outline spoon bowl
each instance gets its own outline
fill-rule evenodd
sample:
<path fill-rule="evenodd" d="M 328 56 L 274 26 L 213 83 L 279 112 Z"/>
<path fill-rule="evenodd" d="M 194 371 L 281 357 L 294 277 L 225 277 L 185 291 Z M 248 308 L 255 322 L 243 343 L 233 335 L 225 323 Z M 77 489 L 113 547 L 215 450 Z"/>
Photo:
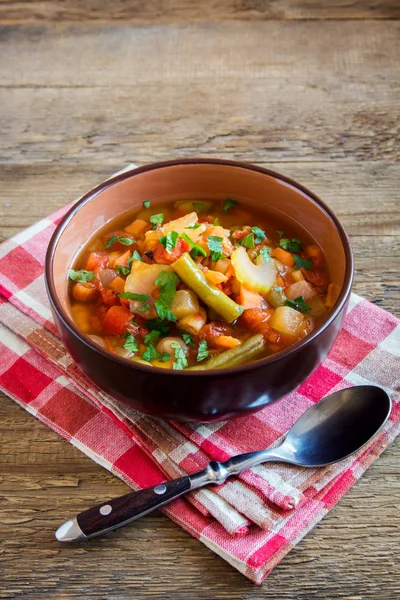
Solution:
<path fill-rule="evenodd" d="M 384 390 L 378 387 L 367 385 L 363 385 L 338 391 L 326 397 L 306 411 L 292 427 L 281 446 L 277 450 L 286 461 L 305 467 L 316 467 L 328 465 L 342 460 L 360 449 L 377 433 L 382 429 L 391 412 L 391 400 Z"/>

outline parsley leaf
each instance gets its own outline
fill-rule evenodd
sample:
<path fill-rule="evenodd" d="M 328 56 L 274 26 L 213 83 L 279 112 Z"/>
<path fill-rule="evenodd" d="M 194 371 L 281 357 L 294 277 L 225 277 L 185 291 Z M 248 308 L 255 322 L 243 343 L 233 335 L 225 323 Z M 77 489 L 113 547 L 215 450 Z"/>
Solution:
<path fill-rule="evenodd" d="M 150 310 L 150 304 L 147 302 L 140 307 L 136 310 L 141 313 Z"/>
<path fill-rule="evenodd" d="M 270 262 L 271 260 L 270 254 L 271 250 L 271 249 L 267 247 L 264 247 L 260 249 L 259 255 L 261 255 L 266 263 Z"/>
<path fill-rule="evenodd" d="M 132 333 L 128 333 L 124 344 L 124 348 L 132 352 L 138 352 L 139 349 L 135 338 Z"/>
<path fill-rule="evenodd" d="M 254 233 L 255 237 L 255 243 L 258 244 L 262 242 L 262 241 L 266 239 L 266 235 L 264 231 L 260 228 L 256 226 L 252 227 L 252 232 Z"/>
<path fill-rule="evenodd" d="M 163 352 L 160 357 L 159 359 L 161 362 L 165 362 L 171 359 L 171 355 L 169 353 L 165 352 Z"/>
<path fill-rule="evenodd" d="M 195 345 L 193 341 L 193 337 L 190 333 L 186 332 L 181 332 L 181 336 L 186 345 L 192 348 L 195 348 Z"/>
<path fill-rule="evenodd" d="M 122 236 L 117 236 L 117 241 L 122 244 L 126 246 L 129 246 L 135 243 L 135 242 L 136 241 L 131 238 L 126 237 Z"/>
<path fill-rule="evenodd" d="M 146 350 L 143 353 L 141 358 L 146 361 L 150 362 L 152 360 L 160 358 L 160 354 L 154 346 L 154 345 L 150 343 L 146 346 Z"/>
<path fill-rule="evenodd" d="M 303 296 L 297 296 L 293 301 L 291 300 L 286 300 L 284 304 L 286 306 L 288 306 L 297 310 L 300 312 L 305 313 L 311 310 L 311 307 L 307 305 L 307 304 L 304 299 Z"/>
<path fill-rule="evenodd" d="M 227 198 L 224 203 L 223 210 L 224 214 L 225 213 L 232 207 L 237 206 L 238 202 L 230 198 Z"/>
<path fill-rule="evenodd" d="M 171 306 L 176 292 L 176 285 L 179 280 L 178 276 L 174 273 L 163 270 L 155 281 L 156 286 L 159 286 L 159 296 L 154 303 L 158 314 L 161 319 L 166 319 L 172 321 L 177 321 L 171 310 Z"/>
<path fill-rule="evenodd" d="M 170 332 L 170 326 L 164 321 L 159 318 L 157 318 L 146 321 L 146 327 L 151 331 L 156 330 L 160 332 L 160 334 L 169 334 Z"/>
<path fill-rule="evenodd" d="M 138 301 L 144 303 L 148 301 L 148 295 L 143 294 L 139 294 L 128 292 L 124 292 L 117 295 L 119 296 L 119 297 L 124 299 L 128 299 L 134 301 Z"/>
<path fill-rule="evenodd" d="M 310 258 L 303 258 L 297 255 L 293 254 L 294 262 L 295 260 L 295 265 L 296 269 L 304 268 L 304 269 L 308 270 L 312 268 L 313 266 L 313 260 Z"/>
<path fill-rule="evenodd" d="M 107 249 L 111 246 L 117 241 L 117 237 L 115 235 L 111 235 L 107 242 L 106 241 L 105 248 Z"/>
<path fill-rule="evenodd" d="M 195 211 L 198 212 L 202 212 L 207 209 L 207 205 L 205 204 L 196 202 L 192 202 L 192 205 Z"/>
<path fill-rule="evenodd" d="M 132 255 L 128 260 L 127 262 L 128 266 L 131 266 L 133 262 L 133 261 L 138 260 L 138 261 L 142 261 L 142 259 L 140 255 L 137 250 L 134 250 L 133 254 Z"/>
<path fill-rule="evenodd" d="M 279 241 L 280 247 L 290 252 L 299 252 L 302 250 L 301 243 L 301 239 L 299 238 L 294 238 L 290 239 L 282 237 L 281 237 Z"/>
<path fill-rule="evenodd" d="M 152 215 L 149 220 L 152 224 L 152 229 L 155 230 L 157 229 L 157 226 L 162 224 L 164 220 L 164 214 L 162 213 L 157 213 L 159 214 Z"/>
<path fill-rule="evenodd" d="M 285 233 L 284 235 L 284 231 L 277 230 L 277 232 L 280 238 L 283 237 L 284 237 Z"/>
<path fill-rule="evenodd" d="M 151 332 L 144 337 L 144 343 L 146 344 L 153 343 L 161 334 L 161 332 L 155 329 L 154 328 Z"/>
<path fill-rule="evenodd" d="M 250 249 L 252 249 L 255 247 L 254 238 L 254 233 L 251 233 L 244 237 L 241 241 L 241 245 L 246 247 Z"/>
<path fill-rule="evenodd" d="M 95 273 L 93 271 L 81 270 L 76 270 L 70 269 L 68 272 L 68 276 L 71 280 L 76 282 L 85 283 L 90 281 L 95 277 Z"/>
<path fill-rule="evenodd" d="M 223 238 L 218 236 L 208 236 L 207 239 L 207 245 L 211 252 L 211 258 L 212 262 L 216 262 L 221 258 L 224 256 L 222 246 Z"/>
<path fill-rule="evenodd" d="M 280 286 L 274 286 L 273 289 L 275 291 L 278 293 L 282 293 L 283 292 L 283 288 Z"/>
<path fill-rule="evenodd" d="M 218 217 L 216 218 L 215 219 L 213 223 L 214 226 L 218 226 L 219 224 L 219 222 Z"/>
<path fill-rule="evenodd" d="M 206 340 L 201 340 L 199 343 L 197 357 L 197 361 L 201 361 L 208 357 L 208 353 L 209 354 Z"/>
<path fill-rule="evenodd" d="M 129 275 L 131 270 L 130 266 L 126 266 L 116 265 L 116 270 L 117 274 L 121 276 L 125 276 L 125 277 Z"/>
<path fill-rule="evenodd" d="M 190 254 L 192 258 L 196 258 L 198 256 L 207 256 L 207 254 L 205 250 L 199 245 L 193 242 L 190 237 L 186 235 L 188 234 L 183 233 L 179 236 L 183 239 L 188 242 L 191 247 Z"/>
<path fill-rule="evenodd" d="M 173 348 L 175 357 L 175 361 L 173 365 L 173 369 L 176 370 L 181 370 L 185 369 L 188 365 L 188 364 L 185 351 L 179 343 L 175 342 L 171 342 L 171 347 Z"/>
<path fill-rule="evenodd" d="M 143 206 L 146 208 L 149 208 L 151 204 L 152 203 L 148 200 L 147 200 L 143 202 Z"/>
<path fill-rule="evenodd" d="M 160 238 L 160 242 L 167 251 L 169 253 L 171 253 L 172 249 L 176 247 L 176 245 L 179 235 L 176 231 L 171 231 L 173 232 L 169 232 L 164 236 Z"/>
<path fill-rule="evenodd" d="M 185 229 L 193 229 L 193 230 L 198 228 L 200 227 L 200 223 L 195 223 L 195 224 L 191 226 L 185 227 Z"/>

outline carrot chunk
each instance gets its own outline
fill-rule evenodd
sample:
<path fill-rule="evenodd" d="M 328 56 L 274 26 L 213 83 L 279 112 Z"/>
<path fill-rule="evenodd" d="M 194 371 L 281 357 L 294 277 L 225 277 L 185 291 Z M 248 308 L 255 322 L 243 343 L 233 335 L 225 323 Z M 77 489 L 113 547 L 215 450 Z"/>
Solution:
<path fill-rule="evenodd" d="M 103 323 L 103 329 L 105 333 L 116 335 L 121 335 L 124 331 L 128 322 L 132 319 L 132 314 L 129 309 L 121 306 L 111 306 L 107 312 L 104 318 Z"/>
<path fill-rule="evenodd" d="M 109 256 L 105 253 L 96 252 L 92 252 L 86 260 L 85 269 L 91 271 L 97 272 L 106 268 L 107 268 L 109 260 Z"/>
<path fill-rule="evenodd" d="M 214 338 L 213 342 L 214 346 L 225 349 L 228 349 L 233 348 L 237 346 L 241 343 L 240 340 L 231 336 L 222 335 L 215 338 Z"/>
<path fill-rule="evenodd" d="M 81 302 L 91 302 L 96 299 L 98 295 L 98 291 L 96 285 L 91 282 L 82 283 L 77 281 L 73 287 L 72 294 L 75 299 Z"/>
<path fill-rule="evenodd" d="M 240 285 L 239 302 L 240 304 L 245 310 L 258 307 L 261 308 L 263 304 L 263 300 L 261 295 L 248 289 L 242 284 Z"/>
<path fill-rule="evenodd" d="M 291 267 L 293 267 L 295 263 L 293 256 L 290 253 L 279 247 L 278 247 L 271 251 L 271 256 L 274 257 L 286 266 Z"/>
<path fill-rule="evenodd" d="M 225 282 L 229 279 L 228 278 L 227 276 L 220 272 L 209 269 L 209 270 L 205 271 L 206 278 L 212 283 L 215 285 L 217 285 Z"/>
<path fill-rule="evenodd" d="M 117 276 L 109 285 L 110 288 L 117 293 L 122 293 L 124 290 L 125 285 L 125 281 L 122 277 Z"/>

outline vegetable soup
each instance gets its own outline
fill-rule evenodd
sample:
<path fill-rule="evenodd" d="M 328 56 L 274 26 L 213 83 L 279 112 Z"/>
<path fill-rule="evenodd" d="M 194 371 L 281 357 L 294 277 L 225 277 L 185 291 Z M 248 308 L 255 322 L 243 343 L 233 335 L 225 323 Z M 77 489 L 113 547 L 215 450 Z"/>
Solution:
<path fill-rule="evenodd" d="M 233 367 L 282 351 L 309 334 L 324 318 L 336 299 L 323 252 L 304 232 L 292 231 L 290 226 L 229 198 L 224 201 L 182 200 L 159 205 L 154 209 L 148 200 L 136 214 L 118 218 L 89 241 L 69 275 L 72 316 L 80 331 L 101 347 L 130 360 L 160 368 L 200 370 Z"/>

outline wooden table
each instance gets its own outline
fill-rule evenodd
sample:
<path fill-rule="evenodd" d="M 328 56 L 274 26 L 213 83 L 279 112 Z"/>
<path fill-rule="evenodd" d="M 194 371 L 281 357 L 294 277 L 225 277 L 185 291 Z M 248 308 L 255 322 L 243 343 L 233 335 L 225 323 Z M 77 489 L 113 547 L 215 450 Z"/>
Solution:
<path fill-rule="evenodd" d="M 304 183 L 327 201 L 338 214 L 351 236 L 356 260 L 355 291 L 399 315 L 399 123 L 399 31 L 400 4 L 396 0 L 339 2 L 227 0 L 128 2 L 0 0 L 0 133 L 1 205 L 0 236 L 5 239 L 88 190 L 93 185 L 130 162 L 142 163 L 175 157 L 216 156 L 253 162 L 276 169 Z M 0 472 L 2 545 L 1 550 L 0 598 L 50 598 L 289 599 L 398 599 L 400 595 L 399 560 L 399 448 L 392 445 L 312 533 L 305 538 L 274 571 L 261 588 L 254 585 L 161 514 L 152 515 L 116 533 L 81 546 L 62 547 L 54 541 L 53 532 L 64 518 L 102 499 L 125 493 L 127 487 L 4 396 L 0 405 L 1 419 Z"/>

